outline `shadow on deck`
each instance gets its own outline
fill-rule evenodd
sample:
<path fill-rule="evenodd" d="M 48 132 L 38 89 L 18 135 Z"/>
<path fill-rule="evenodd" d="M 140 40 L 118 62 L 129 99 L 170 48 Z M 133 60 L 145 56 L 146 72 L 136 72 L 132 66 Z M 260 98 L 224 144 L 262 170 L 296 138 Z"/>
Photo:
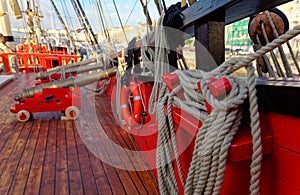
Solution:
<path fill-rule="evenodd" d="M 19 123 L 9 111 L 10 105 L 14 104 L 14 96 L 18 95 L 21 89 L 32 86 L 33 81 L 33 75 L 26 75 L 18 75 L 15 80 L 0 90 L 1 103 L 0 113 L 0 194 L 20 194 L 24 193 L 33 194 L 75 194 L 158 194 L 158 185 L 154 176 L 143 157 L 138 151 L 138 147 L 131 135 L 127 132 L 121 129 L 116 123 L 111 110 L 109 99 L 105 96 L 93 96 L 93 102 L 88 101 L 82 106 L 80 118 L 76 121 L 60 121 L 61 113 L 45 113 L 35 114 L 33 119 L 26 123 Z M 86 94 L 87 97 L 92 95 Z M 93 114 L 94 110 L 97 115 Z"/>

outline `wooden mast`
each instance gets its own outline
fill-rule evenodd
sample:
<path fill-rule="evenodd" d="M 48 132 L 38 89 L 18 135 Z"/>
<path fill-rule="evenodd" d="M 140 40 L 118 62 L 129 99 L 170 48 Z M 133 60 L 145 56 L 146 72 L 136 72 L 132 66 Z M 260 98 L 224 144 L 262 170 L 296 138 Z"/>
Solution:
<path fill-rule="evenodd" d="M 3 35 L 6 42 L 6 47 L 4 44 L 0 43 L 0 50 L 2 50 L 6 52 L 11 52 L 11 48 L 13 51 L 15 47 L 14 42 L 14 40 L 12 35 L 11 24 L 9 16 L 7 13 L 8 13 L 7 1 L 5 0 L 0 0 L 0 13 L 3 13 L 1 17 L 0 15 L 0 32 Z"/>
<path fill-rule="evenodd" d="M 71 2 L 75 10 L 75 11 L 80 18 L 79 19 L 84 28 L 84 29 L 87 33 L 87 37 L 89 37 L 89 43 L 92 48 L 97 50 L 98 49 L 99 49 L 98 41 L 89 22 L 83 9 L 79 1 L 80 0 L 71 0 Z"/>
<path fill-rule="evenodd" d="M 158 0 L 154 0 L 155 3 L 159 14 L 161 15 L 162 9 L 160 3 L 160 1 Z"/>
<path fill-rule="evenodd" d="M 26 12 L 27 18 L 27 24 L 29 28 L 29 36 L 28 38 L 30 42 L 31 40 L 36 43 L 37 43 L 37 39 L 36 34 L 34 29 L 34 25 L 32 17 L 33 17 L 33 13 L 34 15 L 32 8 L 31 10 L 31 5 L 30 0 L 27 0 L 26 2 L 27 4 L 25 14 Z M 29 43 L 28 43 L 29 45 L 31 44 Z"/>
<path fill-rule="evenodd" d="M 37 43 L 40 43 L 41 42 L 42 32 L 42 31 L 40 23 L 39 12 L 38 4 L 37 4 L 36 0 L 34 0 L 33 3 L 33 4 L 35 15 L 34 19 L 35 17 L 36 33 L 36 39 Z"/>
<path fill-rule="evenodd" d="M 149 26 L 150 30 L 153 30 L 152 21 L 150 16 L 149 13 L 147 5 L 147 2 L 143 1 L 145 0 L 140 0 L 141 4 L 143 8 L 143 11 L 147 19 L 147 22 Z"/>

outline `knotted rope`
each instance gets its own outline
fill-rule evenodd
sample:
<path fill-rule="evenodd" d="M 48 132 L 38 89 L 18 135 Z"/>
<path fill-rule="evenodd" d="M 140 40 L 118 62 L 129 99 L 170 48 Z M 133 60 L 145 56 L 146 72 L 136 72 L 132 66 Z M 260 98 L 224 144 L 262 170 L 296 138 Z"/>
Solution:
<path fill-rule="evenodd" d="M 191 71 L 176 71 L 179 77 L 181 85 L 170 92 L 162 85 L 155 108 L 157 117 L 158 127 L 157 168 L 158 172 L 159 186 L 162 194 L 173 193 L 177 193 L 178 187 L 175 182 L 176 181 L 174 173 L 172 158 L 174 155 L 179 171 L 180 179 L 183 186 L 185 194 L 199 193 L 200 194 L 219 194 L 222 186 L 226 164 L 226 160 L 231 142 L 238 129 L 241 122 L 242 114 L 241 105 L 249 95 L 250 104 L 251 130 L 253 145 L 253 153 L 250 174 L 251 172 L 250 190 L 251 194 L 259 194 L 260 173 L 262 156 L 261 135 L 255 85 L 255 78 L 254 69 L 251 63 L 254 60 L 286 42 L 300 33 L 300 26 L 296 26 L 295 28 L 282 35 L 247 57 L 231 59 L 225 62 L 217 68 L 208 73 L 199 70 Z M 186 182 L 183 181 L 181 168 L 176 143 L 169 142 L 176 142 L 173 126 L 172 111 L 172 105 L 185 105 L 183 107 L 191 113 L 195 112 L 196 108 L 182 101 L 174 96 L 179 90 L 183 90 L 186 101 L 191 101 L 200 104 L 198 116 L 202 122 L 202 126 L 199 130 L 196 138 L 193 156 Z M 232 86 L 232 91 L 220 100 L 212 96 L 208 87 L 210 78 L 220 79 L 225 77 L 228 79 Z M 247 81 L 227 76 L 226 76 L 243 67 L 247 67 L 248 77 Z M 212 112 L 205 117 L 201 118 L 207 114 L 203 107 L 204 103 L 204 99 L 214 108 Z M 201 84 L 202 94 L 195 85 L 201 78 Z M 165 117 L 164 106 L 167 102 L 168 114 Z"/>

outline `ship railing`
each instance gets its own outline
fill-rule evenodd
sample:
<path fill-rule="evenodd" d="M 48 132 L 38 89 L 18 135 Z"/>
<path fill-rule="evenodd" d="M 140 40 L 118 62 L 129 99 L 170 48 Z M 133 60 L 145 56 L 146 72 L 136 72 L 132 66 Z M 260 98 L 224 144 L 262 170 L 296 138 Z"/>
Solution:
<path fill-rule="evenodd" d="M 5 74 L 9 74 L 14 71 L 10 70 L 14 65 L 18 67 L 19 72 L 27 73 L 34 72 L 45 71 L 49 69 L 53 68 L 57 66 L 61 66 L 69 64 L 80 61 L 80 56 L 74 55 L 68 55 L 64 53 L 59 53 L 55 54 L 49 53 L 30 53 L 16 52 L 13 52 L 9 53 L 0 53 L 0 58 L 2 58 L 2 62 L 4 69 Z M 11 59 L 15 58 L 16 62 Z"/>

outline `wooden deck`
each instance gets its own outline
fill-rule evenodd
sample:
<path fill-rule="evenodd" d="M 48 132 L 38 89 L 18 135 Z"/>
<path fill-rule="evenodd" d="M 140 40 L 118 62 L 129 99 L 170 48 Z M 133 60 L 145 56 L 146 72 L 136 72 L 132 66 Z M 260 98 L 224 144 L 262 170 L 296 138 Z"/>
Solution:
<path fill-rule="evenodd" d="M 9 106 L 15 103 L 13 99 L 19 92 L 23 88 L 30 87 L 33 82 L 33 74 L 18 75 L 15 80 L 4 87 L 0 91 L 0 194 L 113 194 L 158 194 L 158 184 L 152 172 L 148 170 L 142 171 L 149 168 L 142 155 L 136 153 L 138 147 L 131 135 L 127 132 L 123 130 L 116 124 L 110 108 L 110 100 L 105 96 L 94 96 L 95 103 L 91 102 L 85 103 L 82 107 L 82 114 L 78 121 L 64 121 L 60 120 L 61 113 L 43 113 L 35 114 L 33 120 L 26 123 L 17 122 L 15 118 L 9 111 Z M 119 152 L 117 147 L 112 147 L 115 145 L 128 149 L 128 152 Z M 95 108 L 97 115 L 92 116 L 89 111 Z M 121 169 L 126 164 L 129 170 Z"/>

